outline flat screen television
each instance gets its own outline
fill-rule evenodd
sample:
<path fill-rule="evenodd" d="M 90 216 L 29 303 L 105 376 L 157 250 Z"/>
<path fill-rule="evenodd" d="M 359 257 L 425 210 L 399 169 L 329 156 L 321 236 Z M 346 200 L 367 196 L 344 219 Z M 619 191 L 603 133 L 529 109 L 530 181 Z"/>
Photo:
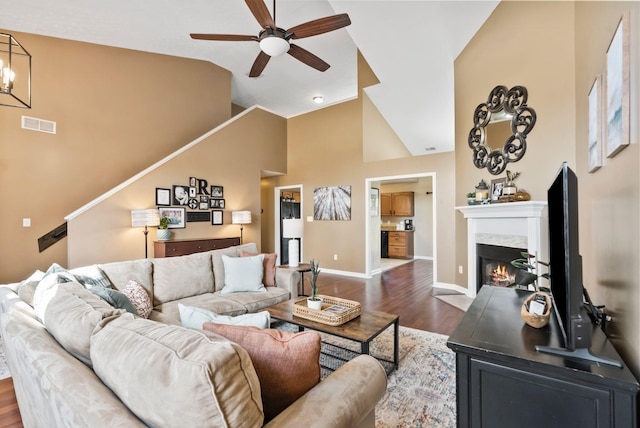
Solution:
<path fill-rule="evenodd" d="M 584 286 L 582 280 L 582 261 L 579 250 L 578 203 L 578 179 L 565 161 L 548 190 L 549 250 L 549 262 L 550 286 L 556 315 L 563 334 L 564 348 L 536 346 L 537 351 L 558 355 L 569 358 L 623 367 L 620 362 L 597 356 L 590 352 L 593 323 L 583 307 Z"/>

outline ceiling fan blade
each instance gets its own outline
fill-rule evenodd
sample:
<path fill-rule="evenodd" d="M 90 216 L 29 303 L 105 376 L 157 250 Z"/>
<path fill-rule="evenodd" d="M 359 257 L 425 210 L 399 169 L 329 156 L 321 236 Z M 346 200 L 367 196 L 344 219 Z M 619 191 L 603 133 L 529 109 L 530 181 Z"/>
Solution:
<path fill-rule="evenodd" d="M 329 32 L 341 28 L 345 27 L 351 24 L 350 17 L 346 14 L 341 14 L 318 19 L 307 22 L 291 28 L 287 30 L 287 33 L 292 33 L 291 39 L 298 39 L 312 36 Z"/>
<path fill-rule="evenodd" d="M 243 35 L 218 34 L 205 34 L 191 33 L 190 35 L 192 39 L 204 40 L 223 41 L 259 41 L 255 36 Z"/>
<path fill-rule="evenodd" d="M 292 56 L 305 64 L 322 72 L 326 71 L 330 66 L 330 65 L 315 55 L 305 49 L 291 43 L 288 53 Z"/>
<path fill-rule="evenodd" d="M 252 13 L 262 28 L 269 27 L 274 29 L 276 28 L 274 20 L 271 15 L 266 5 L 263 0 L 244 0 Z"/>
<path fill-rule="evenodd" d="M 261 50 L 253 64 L 248 77 L 259 77 L 262 72 L 271 58 L 270 56 L 262 51 Z"/>

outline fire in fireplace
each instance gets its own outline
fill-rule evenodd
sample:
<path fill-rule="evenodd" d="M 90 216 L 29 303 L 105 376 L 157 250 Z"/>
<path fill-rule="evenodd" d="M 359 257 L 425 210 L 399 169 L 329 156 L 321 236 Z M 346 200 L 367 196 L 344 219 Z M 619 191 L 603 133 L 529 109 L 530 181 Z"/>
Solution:
<path fill-rule="evenodd" d="M 511 261 L 521 257 L 521 253 L 528 251 L 525 249 L 514 248 L 483 244 L 477 244 L 477 264 L 478 268 L 477 277 L 477 290 L 486 285 L 506 287 L 512 285 L 515 279 L 518 269 L 511 265 Z"/>

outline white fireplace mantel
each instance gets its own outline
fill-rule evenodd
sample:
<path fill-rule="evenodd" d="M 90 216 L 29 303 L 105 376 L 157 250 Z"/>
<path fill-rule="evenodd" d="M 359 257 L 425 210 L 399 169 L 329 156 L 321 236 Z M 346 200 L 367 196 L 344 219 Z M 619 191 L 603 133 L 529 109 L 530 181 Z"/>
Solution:
<path fill-rule="evenodd" d="M 548 260 L 548 234 L 547 201 L 527 201 L 522 202 L 461 206 L 455 208 L 464 214 L 467 222 L 468 261 L 467 265 L 468 287 L 467 294 L 471 297 L 475 297 L 477 284 L 477 243 L 497 245 L 515 248 L 526 248 L 529 253 L 537 256 L 538 260 Z"/>

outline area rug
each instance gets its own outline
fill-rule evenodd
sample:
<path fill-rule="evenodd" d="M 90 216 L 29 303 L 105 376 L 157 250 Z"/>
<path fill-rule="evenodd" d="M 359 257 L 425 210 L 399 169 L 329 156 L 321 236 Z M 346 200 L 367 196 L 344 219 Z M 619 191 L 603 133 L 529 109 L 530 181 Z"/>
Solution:
<path fill-rule="evenodd" d="M 388 376 L 388 383 L 386 392 L 376 407 L 376 428 L 402 427 L 431 428 L 456 427 L 456 389 L 455 354 L 446 347 L 447 336 L 400 326 L 399 343 L 399 368 Z M 390 327 L 373 341 L 370 352 L 373 356 L 392 360 L 393 350 L 393 328 Z M 321 364 L 325 365 L 336 352 L 335 345 L 357 351 L 360 344 L 321 333 L 323 342 Z M 284 330 L 294 331 L 295 325 L 273 325 Z M 331 371 L 323 368 L 322 377 L 328 375 Z"/>

